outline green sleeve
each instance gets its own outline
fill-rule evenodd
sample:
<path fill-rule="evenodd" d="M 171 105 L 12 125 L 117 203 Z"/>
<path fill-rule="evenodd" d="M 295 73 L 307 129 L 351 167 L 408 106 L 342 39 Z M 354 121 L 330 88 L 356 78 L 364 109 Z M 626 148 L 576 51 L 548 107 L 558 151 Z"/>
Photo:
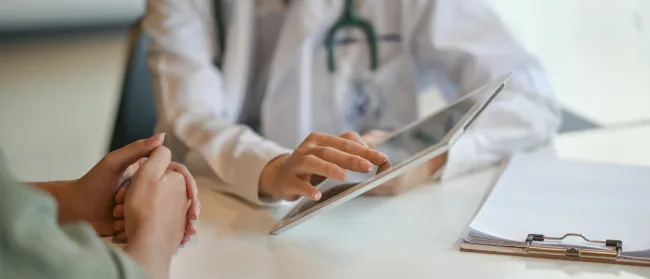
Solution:
<path fill-rule="evenodd" d="M 13 181 L 4 165 L 4 161 L 0 152 L 0 272 L 2 278 L 52 278 L 56 279 L 97 278 L 146 278 L 144 271 L 120 249 L 111 247 L 97 236 L 93 229 L 89 225 L 81 223 L 61 226 L 57 223 L 57 208 L 56 203 L 51 196 L 35 188 L 17 183 Z"/>

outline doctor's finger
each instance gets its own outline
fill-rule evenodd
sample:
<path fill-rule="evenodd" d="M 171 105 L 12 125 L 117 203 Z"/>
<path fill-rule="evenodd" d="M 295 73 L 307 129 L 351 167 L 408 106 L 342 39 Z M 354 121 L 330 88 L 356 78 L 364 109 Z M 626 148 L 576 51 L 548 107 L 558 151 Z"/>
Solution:
<path fill-rule="evenodd" d="M 362 141 L 367 145 L 372 148 L 374 148 L 389 135 L 388 133 L 383 131 L 377 130 L 372 130 L 368 132 L 361 136 Z"/>
<path fill-rule="evenodd" d="M 296 167 L 295 165 L 295 170 L 298 175 L 312 175 L 314 174 L 338 180 L 344 180 L 347 178 L 347 174 L 346 170 L 333 163 L 327 161 L 312 154 L 308 154 L 300 158 Z"/>
<path fill-rule="evenodd" d="M 324 146 L 332 147 L 347 153 L 359 156 L 367 160 L 376 165 L 384 163 L 387 159 L 386 155 L 378 151 L 372 149 L 366 146 L 362 143 L 340 137 L 329 136 L 320 139 L 318 144 Z"/>
<path fill-rule="evenodd" d="M 361 136 L 358 133 L 354 132 L 348 132 L 341 135 L 339 136 L 342 138 L 354 141 L 363 145 L 366 145 L 363 140 Z"/>
<path fill-rule="evenodd" d="M 327 162 L 335 164 L 341 168 L 363 173 L 370 172 L 373 168 L 373 164 L 369 161 L 360 157 L 360 156 L 350 154 L 336 149 L 331 147 L 320 146 L 311 149 L 310 153 L 322 159 Z"/>
<path fill-rule="evenodd" d="M 282 198 L 286 200 L 290 200 L 297 196 L 303 196 L 310 199 L 315 200 L 319 200 L 321 197 L 321 193 L 307 181 L 298 178 L 294 178 L 288 185 L 288 186 L 283 189 L 283 193 Z"/>

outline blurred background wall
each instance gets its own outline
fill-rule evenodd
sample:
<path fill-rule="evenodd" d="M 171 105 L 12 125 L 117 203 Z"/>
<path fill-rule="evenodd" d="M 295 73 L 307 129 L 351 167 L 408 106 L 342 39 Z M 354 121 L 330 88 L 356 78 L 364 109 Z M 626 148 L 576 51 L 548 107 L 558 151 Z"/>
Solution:
<path fill-rule="evenodd" d="M 107 152 L 120 94 L 123 73 L 125 69 L 130 28 L 144 13 L 146 0 L 0 0 L 0 148 L 5 154 L 15 175 L 20 179 L 31 180 L 63 179 L 77 177 L 82 174 Z"/>
<path fill-rule="evenodd" d="M 54 30 L 113 26 L 123 26 L 143 14 L 146 0 L 52 0 L 48 1 L 36 0 L 2 0 L 0 6 L 0 32 L 19 32 L 29 30 Z"/>
<path fill-rule="evenodd" d="M 11 169 L 22 180 L 64 179 L 78 177 L 102 157 L 108 148 L 117 109 L 128 50 L 129 28 L 144 12 L 145 0 L 0 0 L 0 147 L 11 162 Z M 523 45 L 540 58 L 571 124 L 568 130 L 585 128 L 605 128 L 623 125 L 647 125 L 650 121 L 650 0 L 485 0 L 497 12 Z M 427 98 L 427 107 L 435 107 L 436 98 Z"/>

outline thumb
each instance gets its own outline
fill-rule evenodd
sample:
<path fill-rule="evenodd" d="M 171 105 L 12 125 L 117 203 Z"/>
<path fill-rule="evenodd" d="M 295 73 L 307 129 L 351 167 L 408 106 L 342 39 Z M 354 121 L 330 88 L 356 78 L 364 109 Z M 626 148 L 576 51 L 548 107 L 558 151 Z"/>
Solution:
<path fill-rule="evenodd" d="M 131 165 L 135 163 L 140 159 L 147 156 L 156 148 L 163 144 L 165 137 L 165 133 L 161 133 L 153 136 L 151 138 L 139 140 L 119 149 L 109 153 L 102 161 L 107 170 L 114 173 L 120 173 L 127 169 Z"/>

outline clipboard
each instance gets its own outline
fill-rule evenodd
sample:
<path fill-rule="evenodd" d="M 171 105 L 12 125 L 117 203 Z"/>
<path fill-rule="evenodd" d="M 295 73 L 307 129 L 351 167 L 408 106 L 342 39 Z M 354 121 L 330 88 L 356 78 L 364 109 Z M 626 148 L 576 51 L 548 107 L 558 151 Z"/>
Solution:
<path fill-rule="evenodd" d="M 623 250 L 623 241 L 610 239 L 606 240 L 591 240 L 581 234 L 573 233 L 568 233 L 560 237 L 552 237 L 539 234 L 530 234 L 526 236 L 526 243 L 525 247 L 511 247 L 468 243 L 463 241 L 460 245 L 460 251 L 498 255 L 518 256 L 525 257 L 561 260 L 624 265 L 637 266 L 650 266 L 650 260 L 631 259 L 621 257 Z M 571 247 L 545 246 L 537 244 L 546 240 L 553 240 L 560 241 L 569 237 L 577 237 L 582 238 L 585 242 L 602 245 L 609 249 L 603 250 L 587 249 Z"/>
<path fill-rule="evenodd" d="M 642 266 L 650 266 L 650 224 L 645 216 L 650 215 L 650 203 L 646 203 L 650 192 L 647 182 L 650 178 L 650 168 L 644 166 L 565 160 L 551 156 L 519 153 L 511 158 L 461 238 L 460 251 L 469 252 L 612 264 Z"/>

